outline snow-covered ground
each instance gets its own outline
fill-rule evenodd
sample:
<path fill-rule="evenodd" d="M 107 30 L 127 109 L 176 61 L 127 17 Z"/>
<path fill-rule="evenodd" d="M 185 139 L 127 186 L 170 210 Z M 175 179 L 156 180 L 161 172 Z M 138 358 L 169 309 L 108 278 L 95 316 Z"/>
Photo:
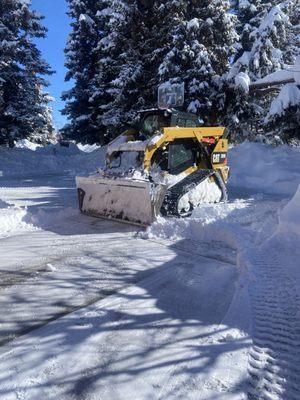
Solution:
<path fill-rule="evenodd" d="M 145 231 L 130 226 L 80 215 L 76 209 L 75 173 L 93 171 L 104 162 L 102 149 L 62 149 L 57 146 L 28 150 L 26 145 L 14 150 L 0 149 L 0 301 L 0 399 L 119 399 L 284 399 L 300 399 L 299 375 L 300 371 L 300 270 L 299 266 L 300 244 L 300 149 L 284 147 L 272 148 L 261 144 L 245 143 L 232 149 L 230 155 L 232 174 L 229 187 L 230 201 L 226 204 L 204 206 L 186 220 L 161 218 Z"/>

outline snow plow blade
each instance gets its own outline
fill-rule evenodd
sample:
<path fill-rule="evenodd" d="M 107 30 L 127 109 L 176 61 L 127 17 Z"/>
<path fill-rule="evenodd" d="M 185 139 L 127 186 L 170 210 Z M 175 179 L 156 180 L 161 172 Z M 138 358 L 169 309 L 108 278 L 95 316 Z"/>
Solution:
<path fill-rule="evenodd" d="M 122 222 L 126 222 L 146 226 L 152 223 L 160 212 L 166 189 L 164 185 L 154 185 L 147 181 L 130 179 L 112 179 L 96 177 L 76 177 L 79 205 L 80 211 L 85 214 L 98 217 L 118 220 Z"/>

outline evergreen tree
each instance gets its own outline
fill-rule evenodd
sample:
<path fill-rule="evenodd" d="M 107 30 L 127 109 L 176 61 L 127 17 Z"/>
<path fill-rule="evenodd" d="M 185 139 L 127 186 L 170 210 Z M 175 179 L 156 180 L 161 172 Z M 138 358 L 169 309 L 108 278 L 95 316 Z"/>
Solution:
<path fill-rule="evenodd" d="M 141 12 L 142 3 L 136 1 L 110 0 L 104 0 L 103 3 L 106 7 L 97 13 L 99 26 L 102 26 L 105 33 L 99 40 L 97 48 L 97 57 L 99 61 L 95 79 L 99 86 L 98 90 L 94 96 L 94 101 L 98 114 L 98 122 L 106 136 L 106 142 L 118 134 L 126 124 L 130 124 L 134 117 L 134 113 L 138 108 L 143 107 L 144 101 L 139 88 L 144 77 L 144 66 L 139 47 L 140 41 L 146 28 L 143 23 L 143 16 Z M 135 21 L 139 21 L 138 25 Z"/>
<path fill-rule="evenodd" d="M 171 39 L 168 45 L 168 51 L 164 60 L 160 65 L 159 72 L 161 81 L 178 82 L 184 82 L 186 94 L 185 108 L 191 112 L 200 114 L 205 120 L 207 116 L 214 117 L 222 105 L 223 99 L 219 89 L 220 77 L 228 71 L 230 58 L 234 53 L 234 44 L 237 39 L 237 35 L 234 28 L 234 15 L 229 13 L 229 3 L 225 1 L 215 0 L 198 2 L 190 1 L 175 2 L 178 6 L 177 12 L 171 12 L 173 16 L 171 20 Z"/>
<path fill-rule="evenodd" d="M 72 30 L 65 50 L 66 56 L 66 66 L 68 70 L 66 77 L 67 81 L 74 80 L 74 86 L 70 91 L 63 93 L 62 99 L 67 101 L 62 114 L 66 114 L 71 122 L 63 128 L 63 133 L 73 139 L 84 142 L 93 142 L 95 135 L 99 135 L 96 117 L 93 106 L 93 97 L 98 88 L 95 79 L 97 65 L 96 50 L 99 35 L 103 34 L 97 24 L 97 11 L 101 9 L 103 1 L 93 0 L 68 0 L 69 6 L 69 15 L 73 21 L 71 24 Z"/>
<path fill-rule="evenodd" d="M 278 136 L 284 141 L 291 142 L 296 138 L 299 144 L 300 134 L 300 27 L 299 23 L 300 19 L 300 9 L 298 1 L 289 1 L 285 3 L 285 9 L 289 18 L 286 30 L 286 46 L 284 50 L 284 61 L 293 66 L 284 65 L 283 67 L 287 73 L 290 69 L 296 83 L 290 83 L 283 86 L 280 91 L 275 97 L 268 108 L 268 112 L 264 120 L 265 128 L 268 129 Z"/>
<path fill-rule="evenodd" d="M 295 57 L 297 45 L 294 44 L 295 34 L 290 18 L 299 7 L 296 0 L 292 0 L 276 5 L 277 2 L 257 0 L 252 2 L 245 0 L 240 0 L 237 4 L 240 38 L 236 60 L 227 76 L 230 83 L 234 83 L 236 87 L 234 95 L 229 91 L 227 99 L 227 123 L 232 131 L 238 133 L 233 136 L 241 138 L 247 137 L 251 138 L 260 132 L 252 128 L 255 126 L 262 130 L 262 122 L 265 117 L 270 103 L 275 95 L 271 93 L 259 99 L 248 96 L 249 86 L 250 81 L 254 81 L 283 68 L 286 62 L 291 62 Z M 256 124 L 252 123 L 256 120 Z"/>
<path fill-rule="evenodd" d="M 288 83 L 282 86 L 280 91 L 274 98 L 271 103 L 264 121 L 265 130 L 266 129 L 272 132 L 272 137 L 276 136 L 287 142 L 291 142 L 296 138 L 299 145 L 300 136 L 300 46 L 298 46 L 296 53 L 297 57 L 295 63 L 289 66 L 285 64 L 284 75 L 289 79 L 293 78 L 294 82 Z M 299 27 L 297 23 L 295 26 L 296 37 L 294 38 L 296 44 L 299 40 Z M 269 80 L 272 76 L 265 78 Z"/>
<path fill-rule="evenodd" d="M 97 81 L 100 86 L 100 91 L 97 96 L 99 114 L 98 118 L 105 130 L 108 140 L 120 133 L 126 126 L 134 123 L 136 112 L 141 109 L 157 106 L 157 88 L 159 81 L 157 72 L 162 56 L 158 45 L 164 46 L 167 37 L 159 33 L 159 27 L 164 26 L 166 20 L 158 17 L 159 10 L 157 2 L 153 2 L 137 0 L 132 1 L 112 0 L 105 0 L 109 14 L 106 9 L 97 14 L 104 24 L 107 35 L 99 40 L 98 51 L 99 66 Z"/>
<path fill-rule="evenodd" d="M 14 0 L 1 0 L 0 9 L 0 141 L 11 141 L 32 135 L 35 140 L 41 141 L 53 132 L 50 109 L 48 105 L 50 99 L 48 94 L 44 93 L 43 88 L 48 85 L 44 77 L 52 73 L 48 64 L 42 59 L 41 54 L 33 42 L 33 38 L 44 38 L 46 34 L 46 29 L 41 22 L 43 18 L 30 8 L 30 1 Z"/>
<path fill-rule="evenodd" d="M 229 58 L 233 52 L 233 44 L 236 37 L 233 24 L 234 16 L 228 13 L 229 3 L 219 0 L 207 1 L 198 5 L 193 1 L 104 0 L 91 2 L 87 0 L 69 0 L 71 15 L 74 19 L 72 36 L 67 49 L 67 65 L 69 69 L 68 78 L 75 78 L 75 87 L 63 97 L 68 100 L 65 113 L 71 117 L 70 129 L 76 139 L 106 142 L 118 134 L 128 124 L 132 124 L 136 110 L 157 106 L 157 86 L 163 82 L 186 82 L 186 110 L 197 113 L 201 111 L 204 117 L 219 105 L 218 90 L 219 78 L 229 67 Z M 83 12 L 89 15 L 91 22 L 87 31 L 83 32 L 80 23 Z"/>
<path fill-rule="evenodd" d="M 64 113 L 70 117 L 70 123 L 63 131 L 77 140 L 83 141 L 105 143 L 121 132 L 124 127 L 133 122 L 136 110 L 156 104 L 157 74 L 158 61 L 155 69 L 152 55 L 158 45 L 152 36 L 155 30 L 154 11 L 154 6 L 146 1 L 135 0 L 131 1 L 125 0 L 77 1 L 69 0 L 70 8 L 70 14 L 74 20 L 72 33 L 66 50 L 68 71 L 67 79 L 75 79 L 74 88 L 63 96 L 67 103 Z M 86 15 L 89 15 L 89 23 L 83 31 L 83 21 L 86 26 Z"/>

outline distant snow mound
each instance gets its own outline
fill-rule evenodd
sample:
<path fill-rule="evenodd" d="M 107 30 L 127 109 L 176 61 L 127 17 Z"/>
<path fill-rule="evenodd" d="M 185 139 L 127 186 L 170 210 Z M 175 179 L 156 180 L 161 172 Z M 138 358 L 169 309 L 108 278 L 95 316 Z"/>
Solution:
<path fill-rule="evenodd" d="M 78 143 L 77 146 L 81 151 L 86 153 L 90 153 L 94 151 L 99 150 L 101 147 L 95 144 L 91 145 L 87 144 L 84 145 L 80 143 Z"/>
<path fill-rule="evenodd" d="M 36 149 L 36 152 L 42 154 L 65 155 L 68 156 L 79 154 L 80 154 L 80 149 L 75 144 L 71 143 L 70 143 L 67 148 L 66 146 L 62 146 L 58 143 L 59 144 L 51 144 L 44 147 L 40 147 Z"/>
<path fill-rule="evenodd" d="M 17 148 L 24 149 L 28 149 L 34 151 L 38 148 L 42 146 L 41 145 L 31 142 L 27 139 L 23 139 L 16 142 L 15 147 Z"/>
<path fill-rule="evenodd" d="M 68 148 L 59 144 L 42 147 L 38 147 L 34 150 L 30 142 L 23 142 L 16 148 L 11 149 L 5 148 L 0 148 L 0 183 L 3 176 L 4 179 L 15 177 L 27 177 L 43 175 L 58 174 L 64 173 L 69 175 L 86 174 L 94 172 L 105 164 L 105 148 L 96 147 L 93 151 L 90 147 L 87 151 L 82 151 L 76 144 L 70 144 Z"/>

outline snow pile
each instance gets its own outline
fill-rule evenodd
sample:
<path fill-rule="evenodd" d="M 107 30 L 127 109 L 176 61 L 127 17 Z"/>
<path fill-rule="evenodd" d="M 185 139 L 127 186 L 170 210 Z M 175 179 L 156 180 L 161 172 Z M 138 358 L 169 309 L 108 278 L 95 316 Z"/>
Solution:
<path fill-rule="evenodd" d="M 297 192 L 280 213 L 279 218 L 279 226 L 278 231 L 286 235 L 293 234 L 300 235 L 300 184 L 297 191 Z"/>
<path fill-rule="evenodd" d="M 16 148 L 12 149 L 4 148 L 0 148 L 0 177 L 7 178 L 13 177 L 36 176 L 46 174 L 56 174 L 67 173 L 73 175 L 80 173 L 86 174 L 95 171 L 105 163 L 105 149 L 100 148 L 88 153 L 80 150 L 77 146 L 72 144 L 68 147 L 64 147 L 57 144 L 44 147 L 37 147 L 35 151 L 25 148 Z"/>
<path fill-rule="evenodd" d="M 79 149 L 76 144 L 71 143 L 67 146 L 63 146 L 58 143 L 56 144 L 50 144 L 46 146 L 40 147 L 36 149 L 36 152 L 40 154 L 59 155 L 67 156 L 71 156 L 76 155 L 81 153 Z"/>
<path fill-rule="evenodd" d="M 41 229 L 45 229 L 62 224 L 65 224 L 67 219 L 78 215 L 79 211 L 71 207 L 59 210 L 53 210 L 49 211 L 48 209 L 42 208 L 37 211 L 33 213 L 27 212 L 23 217 L 23 221 L 30 226 L 33 226 Z"/>
<path fill-rule="evenodd" d="M 0 237 L 5 237 L 30 231 L 43 229 L 46 230 L 52 227 L 65 224 L 67 219 L 78 215 L 79 211 L 71 207 L 61 209 L 51 210 L 44 208 L 35 209 L 31 208 L 14 206 L 10 206 L 0 200 Z"/>
<path fill-rule="evenodd" d="M 216 242 L 219 241 L 224 241 L 230 246 L 237 247 L 236 235 L 232 232 L 226 221 L 230 217 L 234 218 L 234 213 L 244 210 L 248 207 L 248 203 L 246 201 L 238 200 L 231 203 L 210 205 L 204 205 L 193 213 L 192 218 L 180 219 L 167 219 L 159 217 L 156 222 L 149 227 L 146 232 L 140 234 L 143 237 L 153 239 L 158 238 L 176 240 L 184 238 L 192 240 L 196 240 L 199 242 L 212 240 Z"/>
<path fill-rule="evenodd" d="M 32 224 L 28 221 L 26 219 L 28 213 L 26 208 L 22 207 L 18 207 L 10 204 L 0 199 L 0 238 L 9 236 L 9 235 L 35 229 Z"/>
<path fill-rule="evenodd" d="M 27 139 L 23 139 L 18 141 L 17 141 L 15 145 L 16 148 L 27 149 L 34 151 L 39 147 L 41 147 L 41 145 L 31 142 Z"/>
<path fill-rule="evenodd" d="M 0 199 L 0 210 L 5 208 L 9 207 L 9 204 Z"/>
<path fill-rule="evenodd" d="M 84 144 L 78 143 L 77 146 L 81 151 L 86 153 L 90 153 L 96 150 L 98 150 L 102 147 L 95 144 L 91 145 L 87 144 Z"/>
<path fill-rule="evenodd" d="M 187 23 L 187 29 L 190 30 L 194 29 L 196 29 L 194 30 L 199 29 L 200 25 L 199 20 L 198 18 L 195 18 L 191 20 Z"/>
<path fill-rule="evenodd" d="M 257 193 L 261 193 L 274 194 L 291 197 L 297 189 L 300 182 L 300 148 L 296 147 L 280 146 L 275 148 L 259 143 L 244 142 L 244 143 L 231 149 L 229 153 L 229 163 L 231 170 L 231 175 L 229 185 L 244 188 L 252 189 Z"/>
<path fill-rule="evenodd" d="M 6 208 L 0 208 L 0 237 L 5 237 L 13 233 L 15 234 L 30 230 L 35 230 L 34 226 L 28 221 L 26 223 L 27 212 L 27 208 L 15 207 L 8 207 Z M 1 207 L 1 201 L 0 206 Z"/>

